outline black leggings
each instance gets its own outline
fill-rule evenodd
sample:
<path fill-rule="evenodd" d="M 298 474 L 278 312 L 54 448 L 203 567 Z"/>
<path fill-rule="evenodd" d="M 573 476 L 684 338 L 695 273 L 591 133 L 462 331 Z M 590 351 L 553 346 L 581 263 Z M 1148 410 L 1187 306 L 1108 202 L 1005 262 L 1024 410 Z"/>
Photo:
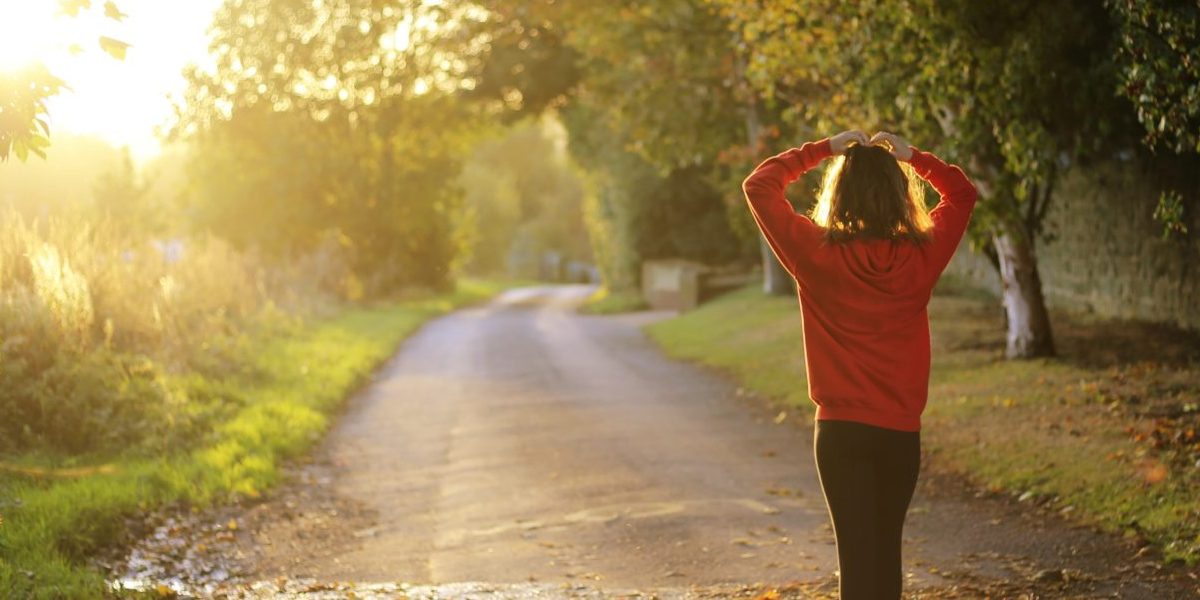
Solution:
<path fill-rule="evenodd" d="M 901 598 L 902 586 L 901 556 L 902 530 L 906 514 L 917 480 L 920 462 L 920 432 L 904 432 L 848 421 L 818 420 L 815 427 L 814 452 L 821 485 L 834 526 L 840 575 L 840 593 L 842 600 L 888 600 Z"/>

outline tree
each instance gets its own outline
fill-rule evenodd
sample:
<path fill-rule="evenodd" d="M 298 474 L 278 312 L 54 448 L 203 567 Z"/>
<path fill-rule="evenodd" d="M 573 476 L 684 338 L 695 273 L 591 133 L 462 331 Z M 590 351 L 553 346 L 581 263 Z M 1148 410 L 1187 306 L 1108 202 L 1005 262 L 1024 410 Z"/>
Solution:
<path fill-rule="evenodd" d="M 357 280 L 346 285 L 380 295 L 411 285 L 448 286 L 462 249 L 460 225 L 462 193 L 455 182 L 473 123 L 454 94 L 462 81 L 455 64 L 441 48 L 441 36 L 450 35 L 463 16 L 443 6 L 423 2 L 383 3 L 372 0 L 349 0 L 330 5 L 297 0 L 227 0 L 214 19 L 211 49 L 217 66 L 212 72 L 193 67 L 188 72 L 189 87 L 175 134 L 195 145 L 193 210 L 198 223 L 243 246 L 254 246 L 282 259 L 334 242 L 347 254 Z"/>
<path fill-rule="evenodd" d="M 1176 2 L 1164 0 L 1107 0 L 1107 4 L 1115 20 L 1120 38 L 1118 61 L 1121 71 L 1120 91 L 1135 107 L 1138 120 L 1145 128 L 1145 142 L 1149 147 L 1162 146 L 1177 152 L 1200 152 L 1200 6 L 1194 2 Z"/>
<path fill-rule="evenodd" d="M 788 116 L 823 132 L 851 126 L 873 125 L 905 131 L 916 142 L 968 166 L 982 193 L 974 230 L 993 250 L 1004 288 L 1003 300 L 1008 318 L 1008 356 L 1016 358 L 1053 354 L 1053 338 L 1037 271 L 1036 244 L 1060 172 L 1069 166 L 1096 154 L 1124 127 L 1113 91 L 1112 32 L 1102 8 L 1081 0 L 992 3 L 953 3 L 928 0 L 904 3 L 769 0 L 754 5 L 718 0 L 752 53 L 749 78 L 767 97 L 780 99 L 795 107 Z"/>
<path fill-rule="evenodd" d="M 1145 130 L 1144 144 L 1150 149 L 1165 148 L 1176 153 L 1195 155 L 1200 152 L 1200 4 L 1159 0 L 1108 0 L 1107 4 L 1116 22 L 1120 38 L 1118 57 L 1121 73 L 1120 92 L 1135 106 L 1137 118 Z M 1184 196 L 1177 188 L 1162 192 L 1155 215 L 1164 225 L 1164 236 L 1186 233 Z"/>
<path fill-rule="evenodd" d="M 50 144 L 50 132 L 46 102 L 66 88 L 66 83 L 52 73 L 44 64 L 38 62 L 10 73 L 0 73 L 0 162 L 5 162 L 12 153 L 21 161 L 25 161 L 30 153 L 45 159 L 45 150 Z M 119 60 L 123 60 L 129 44 L 107 36 L 98 36 L 97 43 L 99 49 Z M 66 16 L 73 17 L 93 8 L 93 0 L 59 0 L 60 11 Z M 107 0 L 102 7 L 105 18 L 115 21 L 121 21 L 126 17 L 112 0 Z M 63 50 L 82 51 L 82 46 L 77 42 L 72 42 Z"/>
<path fill-rule="evenodd" d="M 744 100 L 740 99 L 732 40 L 721 17 L 709 7 L 695 0 L 658 0 L 651 2 L 585 3 L 492 1 L 482 3 L 490 11 L 478 30 L 492 29 L 474 63 L 481 90 L 489 90 L 498 98 L 554 98 L 544 104 L 561 107 L 572 141 L 573 156 L 592 172 L 593 192 L 590 212 L 595 244 L 633 242 L 640 229 L 639 218 L 663 214 L 663 210 L 642 210 L 642 202 L 681 203 L 684 198 L 734 199 L 741 206 L 740 187 L 729 182 L 731 170 L 743 177 L 751 165 L 734 166 L 718 161 L 732 147 L 745 147 L 748 137 Z M 635 245 L 635 257 L 620 248 L 596 249 L 609 281 L 630 281 L 629 274 L 618 275 L 613 269 L 634 270 L 644 246 Z M 692 206 L 697 220 L 729 220 L 721 202 L 704 202 Z M 527 77 L 532 64 L 561 64 L 573 59 L 576 69 L 553 69 L 549 82 Z M 668 194 L 641 193 L 646 188 L 674 189 Z M 791 292 L 790 278 L 781 287 L 775 278 L 773 288 Z M 743 247 L 743 242 L 730 236 L 727 247 Z M 704 228 L 684 228 L 685 234 L 698 235 Z M 705 193 L 695 196 L 695 185 L 707 186 Z M 705 183 L 680 185 L 688 177 Z M 659 230 L 657 235 L 678 235 L 678 231 Z M 547 59 L 548 49 L 557 52 L 557 59 Z M 534 94 L 522 91 L 536 83 Z M 715 190 L 730 190 L 728 197 Z M 600 231 L 606 227 L 623 231 Z"/>
<path fill-rule="evenodd" d="M 19 160 L 25 161 L 30 153 L 45 158 L 45 148 L 49 145 L 49 129 L 46 101 L 59 93 L 64 86 L 64 82 L 52 74 L 44 65 L 38 64 L 12 74 L 0 74 L 0 162 L 6 161 L 12 152 Z"/>
<path fill-rule="evenodd" d="M 470 217 L 469 268 L 477 273 L 490 274 L 504 272 L 523 277 L 539 277 L 539 259 L 547 253 L 554 253 L 565 261 L 585 261 L 591 258 L 582 212 L 584 192 L 581 176 L 571 165 L 562 143 L 565 133 L 557 121 L 547 118 L 518 122 L 496 139 L 483 141 L 465 166 L 460 180 L 466 194 L 466 204 Z"/>

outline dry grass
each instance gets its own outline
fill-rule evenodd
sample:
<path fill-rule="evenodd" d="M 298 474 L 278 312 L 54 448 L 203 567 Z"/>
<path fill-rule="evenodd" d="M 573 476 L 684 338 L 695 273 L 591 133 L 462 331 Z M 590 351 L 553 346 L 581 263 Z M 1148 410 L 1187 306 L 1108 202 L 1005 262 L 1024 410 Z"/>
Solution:
<path fill-rule="evenodd" d="M 217 378 L 245 370 L 248 336 L 295 329 L 301 316 L 314 314 L 333 303 L 329 289 L 321 289 L 321 281 L 338 278 L 336 261 L 326 261 L 327 274 L 313 268 L 312 261 L 302 261 L 286 269 L 272 269 L 251 254 L 237 251 L 220 240 L 202 237 L 162 242 L 132 235 L 117 222 L 59 215 L 44 221 L 28 221 L 12 210 L 0 214 L 0 393 L 0 452 L 39 450 L 52 453 L 106 452 L 136 446 L 144 440 L 181 440 L 198 432 L 197 422 L 222 409 L 220 399 L 177 379 L 190 373 Z"/>

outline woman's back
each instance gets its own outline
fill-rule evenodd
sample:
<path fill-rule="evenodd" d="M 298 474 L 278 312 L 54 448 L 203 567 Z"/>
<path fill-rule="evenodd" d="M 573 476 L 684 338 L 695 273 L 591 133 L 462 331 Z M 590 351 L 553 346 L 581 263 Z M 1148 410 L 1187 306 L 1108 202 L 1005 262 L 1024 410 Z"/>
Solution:
<path fill-rule="evenodd" d="M 960 169 L 945 164 L 931 154 L 914 150 L 910 163 L 916 174 L 930 182 L 943 198 L 929 215 L 928 231 L 903 230 L 904 225 L 877 227 L 855 216 L 853 198 L 831 203 L 824 217 L 835 225 L 823 227 L 793 210 L 783 194 L 787 185 L 832 154 L 828 139 L 779 154 L 760 165 L 743 186 L 756 220 L 782 263 L 797 280 L 804 321 L 804 340 L 810 397 L 817 406 L 817 419 L 849 420 L 902 431 L 920 430 L 920 417 L 926 403 L 930 358 L 929 332 L 926 308 L 932 289 L 962 237 L 977 194 Z M 899 231 L 889 239 L 876 237 L 890 230 Z"/>

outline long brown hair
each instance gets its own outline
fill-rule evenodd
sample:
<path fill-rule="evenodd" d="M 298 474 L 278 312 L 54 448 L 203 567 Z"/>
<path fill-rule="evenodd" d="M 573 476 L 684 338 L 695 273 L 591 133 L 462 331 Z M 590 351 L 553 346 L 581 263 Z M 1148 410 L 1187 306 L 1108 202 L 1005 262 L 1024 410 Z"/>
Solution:
<path fill-rule="evenodd" d="M 921 245 L 930 239 L 932 224 L 925 205 L 923 184 L 909 164 L 900 162 L 883 147 L 853 144 L 827 168 L 817 202 L 811 213 L 812 221 L 826 229 L 826 238 L 832 242 L 846 242 L 858 239 L 876 239 L 913 242 Z"/>

